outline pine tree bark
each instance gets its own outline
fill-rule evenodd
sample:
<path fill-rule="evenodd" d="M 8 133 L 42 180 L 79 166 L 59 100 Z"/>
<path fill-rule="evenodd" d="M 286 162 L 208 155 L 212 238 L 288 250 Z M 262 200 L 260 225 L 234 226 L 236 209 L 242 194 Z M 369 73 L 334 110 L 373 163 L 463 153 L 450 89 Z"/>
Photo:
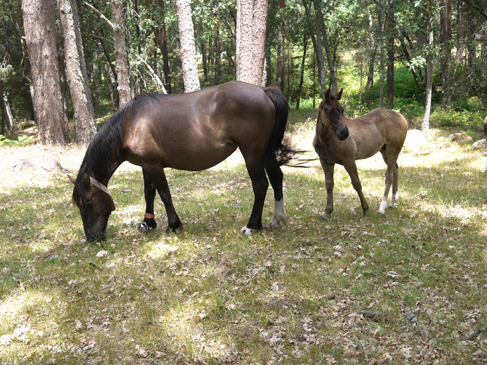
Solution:
<path fill-rule="evenodd" d="M 31 67 L 32 79 L 35 91 L 35 101 L 37 112 L 37 121 L 41 143 L 48 145 L 63 145 L 71 142 L 66 116 L 63 109 L 60 85 L 58 60 L 57 55 L 54 0 L 22 0 L 21 4 L 26 41 Z"/>
<path fill-rule="evenodd" d="M 184 89 L 185 93 L 195 91 L 200 89 L 200 84 L 197 65 L 195 44 L 194 29 L 192 18 L 191 4 L 190 0 L 176 0 L 178 19 L 178 25 L 180 40 L 182 64 L 184 84 Z"/>
<path fill-rule="evenodd" d="M 318 0 L 314 0 L 315 10 L 316 12 L 317 22 L 319 22 L 319 27 L 321 30 L 322 39 L 322 43 L 324 48 L 327 59 L 328 67 L 330 75 L 330 82 L 333 92 L 336 93 L 337 89 L 335 73 L 334 66 L 334 59 L 332 55 L 328 40 L 326 26 L 323 15 L 321 7 L 321 2 Z"/>
<path fill-rule="evenodd" d="M 112 11 L 113 15 L 113 28 L 114 42 L 116 61 L 116 69 L 118 86 L 117 88 L 119 96 L 119 107 L 122 107 L 131 100 L 131 92 L 129 78 L 129 71 L 126 47 L 124 26 L 123 5 L 121 0 L 111 0 Z"/>
<path fill-rule="evenodd" d="M 236 43 L 236 79 L 242 81 L 258 85 L 264 85 L 264 69 L 265 47 L 266 28 L 268 9 L 268 0 L 237 0 L 237 20 Z"/>
<path fill-rule="evenodd" d="M 70 92 L 73 105 L 76 142 L 80 144 L 89 144 L 93 138 L 97 131 L 92 98 L 84 56 L 77 12 L 77 6 L 75 0 L 58 0 L 58 5 L 60 16 L 60 21 L 63 35 L 65 60 Z"/>

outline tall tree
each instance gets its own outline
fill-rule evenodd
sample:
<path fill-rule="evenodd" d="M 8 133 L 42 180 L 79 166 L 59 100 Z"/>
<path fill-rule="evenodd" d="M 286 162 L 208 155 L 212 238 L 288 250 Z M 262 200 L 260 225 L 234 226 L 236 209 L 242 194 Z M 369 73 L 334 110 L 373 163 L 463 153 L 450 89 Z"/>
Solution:
<path fill-rule="evenodd" d="M 386 96 L 389 109 L 393 109 L 394 103 L 394 44 L 395 40 L 393 35 L 394 33 L 394 4 L 392 0 L 389 0 L 388 9 L 388 16 L 387 18 L 388 30 L 387 53 L 388 58 L 387 73 L 387 87 Z"/>
<path fill-rule="evenodd" d="M 379 38 L 380 57 L 381 75 L 380 89 L 379 104 L 379 108 L 382 108 L 383 104 L 384 87 L 385 77 L 385 72 L 384 49 L 384 34 L 383 29 L 384 25 L 382 21 L 382 14 L 383 10 L 382 5 L 382 1 L 380 0 L 378 2 L 378 16 Z"/>
<path fill-rule="evenodd" d="M 123 8 L 123 4 L 121 0 L 111 0 L 113 19 L 113 31 L 116 61 L 116 69 L 118 86 L 117 88 L 119 96 L 119 102 L 121 107 L 128 103 L 131 99 L 131 92 L 129 78 L 129 69 L 127 57 L 127 51 L 125 39 Z"/>
<path fill-rule="evenodd" d="M 266 28 L 268 9 L 268 0 L 237 0 L 236 62 L 236 79 L 258 85 L 264 85 L 264 68 Z"/>
<path fill-rule="evenodd" d="M 60 16 L 60 20 L 64 43 L 64 53 L 66 66 L 66 70 L 74 113 L 75 130 L 76 142 L 80 144 L 89 144 L 96 133 L 96 124 L 91 92 L 83 50 L 76 4 L 75 0 L 58 0 L 58 5 Z"/>
<path fill-rule="evenodd" d="M 324 62 L 323 49 L 321 39 L 321 31 L 319 25 L 319 21 L 316 22 L 316 31 L 313 25 L 311 19 L 310 7 L 306 0 L 302 0 L 309 26 L 313 44 L 317 60 L 318 71 L 319 79 L 321 87 L 321 97 L 323 97 L 325 92 L 327 88 L 326 83 L 326 74 L 324 66 Z"/>
<path fill-rule="evenodd" d="M 178 25 L 180 40 L 182 65 L 184 84 L 184 92 L 190 92 L 195 91 L 200 89 L 200 84 L 197 65 L 196 54 L 193 22 L 192 17 L 191 4 L 190 0 L 176 0 L 178 17 Z"/>
<path fill-rule="evenodd" d="M 284 63 L 284 20 L 283 22 L 285 4 L 285 0 L 279 0 L 279 14 L 280 18 L 279 25 L 278 39 L 277 44 L 278 44 L 277 53 L 277 74 L 276 85 L 284 92 L 284 68 L 285 70 Z"/>
<path fill-rule="evenodd" d="M 433 58 L 434 36 L 434 19 L 432 5 L 432 0 L 427 0 L 426 19 L 427 48 L 426 71 L 426 93 L 425 108 L 422 126 L 422 130 L 429 130 L 429 120 L 431 112 L 432 95 L 433 67 Z"/>
<path fill-rule="evenodd" d="M 440 16 L 440 34 L 441 56 L 441 68 L 442 100 L 443 106 L 448 107 L 451 105 L 451 92 L 450 85 L 451 63 L 451 46 L 450 42 L 452 38 L 451 18 L 452 16 L 452 0 L 440 0 L 444 10 Z"/>
<path fill-rule="evenodd" d="M 56 43 L 55 13 L 53 0 L 22 0 L 21 4 L 26 42 L 30 61 L 35 94 L 35 102 L 37 109 L 37 121 L 41 143 L 49 145 L 63 145 L 71 142 L 66 116 L 63 109 L 60 85 Z"/>
<path fill-rule="evenodd" d="M 318 27 L 321 31 L 322 41 L 325 51 L 327 59 L 330 76 L 330 82 L 333 92 L 336 93 L 337 89 L 335 73 L 334 66 L 334 59 L 331 52 L 328 39 L 326 23 L 325 23 L 321 6 L 321 0 L 314 0 L 315 9 L 316 13 L 316 19 L 318 24 L 319 22 L 319 27 Z"/>
<path fill-rule="evenodd" d="M 161 49 L 163 57 L 163 63 L 164 79 L 166 88 L 168 93 L 171 94 L 171 83 L 169 71 L 169 60 L 167 44 L 167 37 L 166 24 L 165 15 L 164 0 L 159 0 L 159 4 L 161 11 Z"/>

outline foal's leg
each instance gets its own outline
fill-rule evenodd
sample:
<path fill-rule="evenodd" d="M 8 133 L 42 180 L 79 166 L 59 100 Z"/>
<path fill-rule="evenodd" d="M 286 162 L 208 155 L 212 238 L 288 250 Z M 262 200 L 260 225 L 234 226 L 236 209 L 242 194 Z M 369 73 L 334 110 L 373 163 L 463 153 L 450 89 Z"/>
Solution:
<path fill-rule="evenodd" d="M 369 208 L 369 206 L 363 194 L 362 190 L 362 186 L 359 177 L 358 172 L 355 161 L 353 161 L 355 160 L 345 161 L 344 166 L 349 175 L 351 179 L 352 185 L 356 191 L 360 199 L 363 212 L 364 215 L 368 212 Z"/>
<path fill-rule="evenodd" d="M 139 227 L 137 229 L 143 233 L 147 233 L 147 231 L 157 229 L 157 223 L 154 216 L 154 202 L 156 190 L 149 177 L 145 169 L 143 169 L 144 187 L 144 192 L 146 203 L 146 208 L 144 216 L 144 221 L 142 221 L 146 224 Z"/>
<path fill-rule="evenodd" d="M 288 222 L 288 217 L 284 209 L 283 198 L 283 174 L 280 167 L 278 166 L 273 168 L 266 168 L 267 173 L 274 192 L 275 203 L 275 207 L 274 216 L 270 223 L 270 227 L 280 227 Z"/>
<path fill-rule="evenodd" d="M 382 201 L 378 213 L 384 214 L 387 206 L 388 200 L 388 195 L 392 184 L 393 186 L 393 193 L 389 207 L 393 208 L 395 200 L 397 200 L 398 188 L 398 174 L 397 155 L 394 159 L 390 151 L 390 146 L 385 145 L 380 151 L 384 160 L 387 165 L 387 169 L 385 175 L 385 189 Z"/>
<path fill-rule="evenodd" d="M 181 222 L 174 208 L 169 188 L 165 174 L 162 166 L 152 166 L 149 168 L 143 170 L 146 171 L 149 178 L 152 183 L 157 190 L 165 206 L 169 225 L 165 232 L 175 231 L 181 226 Z M 153 206 L 152 209 L 153 212 Z"/>
<path fill-rule="evenodd" d="M 329 219 L 334 208 L 333 196 L 334 182 L 334 169 L 335 165 L 334 163 L 330 163 L 320 158 L 320 162 L 322 166 L 324 172 L 325 178 L 325 183 L 327 194 L 327 203 L 325 211 L 324 219 Z"/>

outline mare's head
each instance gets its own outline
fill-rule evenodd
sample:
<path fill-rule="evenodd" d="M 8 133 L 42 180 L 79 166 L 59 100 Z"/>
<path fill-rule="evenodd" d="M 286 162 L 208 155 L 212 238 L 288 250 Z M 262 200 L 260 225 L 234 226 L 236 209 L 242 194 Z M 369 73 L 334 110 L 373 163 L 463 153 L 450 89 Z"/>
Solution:
<path fill-rule="evenodd" d="M 98 182 L 94 180 L 85 172 L 75 180 L 75 179 L 69 176 L 70 181 L 75 185 L 73 192 L 73 201 L 79 208 L 83 223 L 86 238 L 89 243 L 99 239 L 104 240 L 106 237 L 105 232 L 110 214 L 115 208 L 113 200 L 107 188 L 102 185 Z"/>
<path fill-rule="evenodd" d="M 339 92 L 333 95 L 332 94 L 330 89 L 328 89 L 322 101 L 319 106 L 318 115 L 318 121 L 321 121 L 325 127 L 330 128 L 336 135 L 339 140 L 344 140 L 349 136 L 349 132 L 344 120 L 344 109 L 339 101 L 342 95 L 343 89 Z"/>

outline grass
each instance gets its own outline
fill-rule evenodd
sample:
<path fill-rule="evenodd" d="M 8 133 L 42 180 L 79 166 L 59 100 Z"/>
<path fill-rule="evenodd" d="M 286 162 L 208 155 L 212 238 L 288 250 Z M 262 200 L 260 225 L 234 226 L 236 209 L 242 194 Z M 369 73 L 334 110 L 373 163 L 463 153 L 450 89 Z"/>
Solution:
<path fill-rule="evenodd" d="M 443 142 L 450 131 L 435 129 L 427 133 L 431 143 L 420 152 L 405 150 L 400 156 L 400 202 L 383 216 L 377 213 L 383 191 L 384 164 L 379 156 L 358 162 L 359 174 L 372 212 L 363 218 L 358 199 L 342 166 L 335 169 L 335 210 L 330 221 L 320 220 L 326 198 L 323 174 L 314 161 L 310 169 L 284 167 L 286 208 L 291 220 L 284 229 L 268 229 L 245 238 L 238 232 L 250 215 L 253 197 L 245 167 L 238 153 L 215 168 L 201 172 L 166 170 L 174 201 L 184 226 L 179 234 L 165 234 L 163 228 L 143 237 L 134 228 L 145 212 L 141 169 L 124 163 L 109 183 L 117 208 L 109 220 L 106 243 L 85 244 L 79 211 L 71 203 L 72 185 L 62 171 L 43 173 L 27 170 L 12 172 L 12 161 L 31 156 L 55 156 L 70 173 L 76 174 L 85 150 L 78 147 L 59 148 L 36 145 L 0 147 L 4 162 L 1 166 L 0 205 L 0 363 L 5 364 L 224 364 L 264 364 L 475 363 L 487 360 L 487 332 L 469 341 L 460 339 L 487 323 L 487 239 L 487 179 L 482 175 L 486 151 L 470 150 L 469 145 Z M 314 119 L 313 111 L 305 108 L 298 114 L 291 114 L 293 140 L 308 150 L 314 129 L 313 123 L 301 122 L 309 116 Z M 268 224 L 273 214 L 272 189 L 268 192 L 263 221 Z M 164 206 L 156 198 L 156 219 L 162 228 L 166 227 Z M 404 317 L 408 311 L 418 321 L 414 324 Z M 363 311 L 378 313 L 384 316 L 368 317 Z"/>

